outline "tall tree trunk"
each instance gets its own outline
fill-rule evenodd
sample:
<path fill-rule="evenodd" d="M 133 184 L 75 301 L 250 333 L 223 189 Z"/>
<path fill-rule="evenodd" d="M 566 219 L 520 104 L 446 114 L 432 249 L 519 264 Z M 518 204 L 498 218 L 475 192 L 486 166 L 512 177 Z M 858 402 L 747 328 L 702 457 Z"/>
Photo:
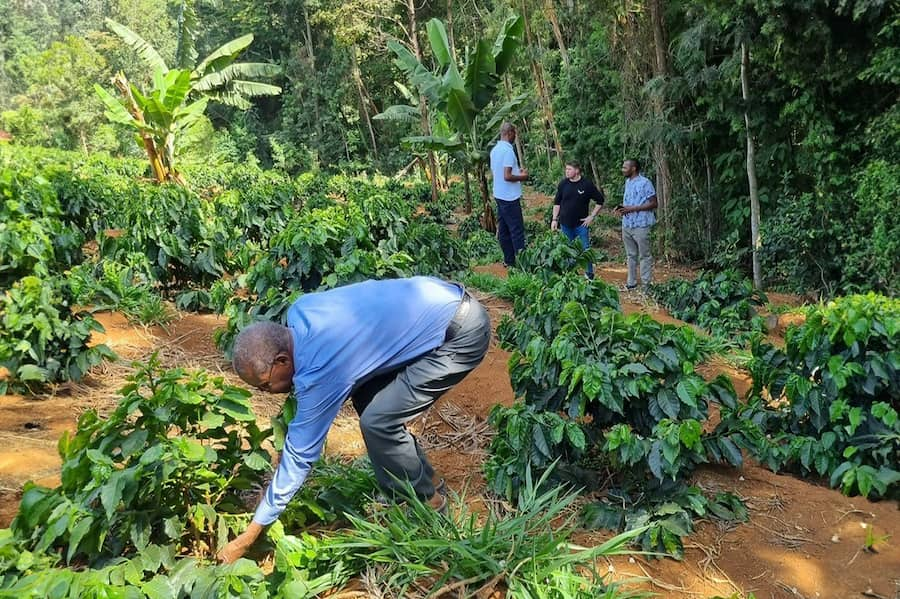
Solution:
<path fill-rule="evenodd" d="M 595 185 L 599 187 L 601 185 L 599 172 L 597 168 L 595 160 L 593 156 L 590 156 L 589 161 L 590 166 L 593 178 Z"/>
<path fill-rule="evenodd" d="M 452 0 L 447 0 L 447 8 L 446 12 L 447 18 L 447 27 L 448 31 L 451 55 L 454 63 L 458 62 L 455 47 L 455 36 L 453 24 Z"/>
<path fill-rule="evenodd" d="M 566 45 L 560 27 L 556 11 L 554 4 L 554 0 L 544 0 L 545 13 L 550 21 L 553 32 L 559 48 L 563 64 L 567 69 L 570 65 L 570 61 Z"/>
<path fill-rule="evenodd" d="M 531 65 L 539 100 L 543 111 L 547 127 L 555 147 L 558 157 L 562 158 L 562 149 L 560 139 L 555 124 L 552 106 L 544 79 L 542 66 L 536 57 L 533 50 L 535 46 L 534 38 L 532 36 L 530 24 L 525 4 L 523 0 L 521 4 L 526 39 L 526 43 L 532 51 L 529 52 Z"/>
<path fill-rule="evenodd" d="M 303 8 L 305 27 L 305 42 L 307 54 L 307 61 L 311 73 L 315 73 L 315 58 L 313 41 L 308 11 L 306 3 L 304 3 Z M 318 96 L 313 89 L 312 99 L 315 121 L 316 142 L 320 143 L 323 136 L 319 107 L 319 103 Z"/>
<path fill-rule="evenodd" d="M 654 143 L 653 153 L 655 162 L 657 166 L 657 196 L 661 215 L 662 227 L 662 238 L 663 254 L 668 256 L 669 244 L 669 205 L 671 197 L 671 179 L 668 153 L 664 139 L 657 139 Z M 662 0 L 649 0 L 650 7 L 655 53 L 654 73 L 656 77 L 665 79 L 669 77 L 668 43 L 664 11 Z M 653 101 L 657 119 L 661 124 L 665 119 L 665 98 L 662 90 L 654 94 Z"/>
<path fill-rule="evenodd" d="M 465 214 L 471 214 L 473 209 L 473 202 L 470 184 L 469 167 L 467 163 L 463 163 L 463 176 L 465 195 Z"/>
<path fill-rule="evenodd" d="M 744 104 L 744 115 L 746 134 L 746 148 L 747 153 L 746 162 L 751 208 L 751 241 L 753 278 L 754 286 L 758 289 L 762 289 L 762 280 L 759 256 L 759 250 L 761 246 L 759 233 L 760 211 L 758 187 L 755 164 L 755 146 L 753 140 L 749 117 L 750 89 L 749 75 L 750 59 L 749 45 L 745 42 L 741 43 L 741 79 L 742 97 Z"/>
<path fill-rule="evenodd" d="M 377 158 L 378 149 L 373 126 L 369 113 L 367 98 L 358 64 L 358 60 L 357 56 L 358 50 L 356 45 L 350 46 L 351 60 L 351 67 L 352 73 L 357 89 L 360 106 L 360 114 L 366 124 L 371 143 L 373 153 Z"/>
<path fill-rule="evenodd" d="M 492 204 L 492 199 L 488 189 L 486 173 L 486 164 L 482 161 L 478 163 L 477 171 L 479 186 L 483 201 L 483 213 L 481 221 L 483 228 L 487 231 L 493 233 L 497 231 L 496 219 L 494 215 Z"/>
<path fill-rule="evenodd" d="M 423 58 L 418 38 L 418 33 L 416 11 L 414 0 L 407 0 L 407 12 L 410 41 L 412 46 L 414 55 L 419 62 L 423 63 Z M 429 150 L 427 154 L 429 177 L 431 185 L 432 197 L 432 201 L 436 202 L 438 198 L 438 191 L 437 166 L 434 152 Z M 428 109 L 426 100 L 424 96 L 419 95 L 420 125 L 423 132 L 426 136 L 431 134 L 430 122 L 428 116 Z"/>

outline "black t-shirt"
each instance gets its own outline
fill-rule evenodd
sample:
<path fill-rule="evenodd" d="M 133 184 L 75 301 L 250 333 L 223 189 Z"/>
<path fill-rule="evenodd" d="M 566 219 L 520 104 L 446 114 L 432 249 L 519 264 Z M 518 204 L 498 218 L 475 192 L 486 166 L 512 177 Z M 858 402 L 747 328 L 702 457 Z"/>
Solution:
<path fill-rule="evenodd" d="M 559 183 L 555 198 L 554 203 L 560 206 L 559 217 L 559 224 L 574 228 L 581 226 L 581 220 L 587 217 L 589 213 L 589 203 L 592 199 L 599 205 L 603 205 L 605 198 L 602 192 L 593 183 L 582 176 L 578 181 L 573 182 L 565 178 Z"/>

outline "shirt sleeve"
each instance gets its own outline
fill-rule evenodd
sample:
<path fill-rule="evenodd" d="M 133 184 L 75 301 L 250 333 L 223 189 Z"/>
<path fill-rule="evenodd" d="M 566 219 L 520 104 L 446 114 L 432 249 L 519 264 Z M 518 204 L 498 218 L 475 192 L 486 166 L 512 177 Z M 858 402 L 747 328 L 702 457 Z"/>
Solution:
<path fill-rule="evenodd" d="M 643 193 L 642 203 L 647 202 L 651 196 L 657 195 L 653 183 L 648 179 L 646 179 L 644 188 Z"/>
<path fill-rule="evenodd" d="M 605 197 L 602 191 L 599 187 L 592 183 L 591 182 L 592 193 L 592 197 L 597 204 L 601 206 L 605 203 Z"/>
<path fill-rule="evenodd" d="M 558 206 L 561 205 L 563 182 L 562 180 L 558 185 L 555 197 L 554 198 L 554 204 Z"/>
<path fill-rule="evenodd" d="M 313 387 L 303 394 L 298 402 L 297 413 L 288 428 L 281 459 L 271 482 L 253 517 L 253 521 L 264 526 L 274 523 L 306 479 L 314 462 L 319 458 L 329 429 L 335 418 L 349 390 L 349 386 L 335 386 Z"/>
<path fill-rule="evenodd" d="M 517 163 L 515 154 L 511 146 L 507 148 L 504 148 L 504 152 L 502 158 L 502 167 L 513 167 L 513 174 L 518 174 L 515 170 Z"/>

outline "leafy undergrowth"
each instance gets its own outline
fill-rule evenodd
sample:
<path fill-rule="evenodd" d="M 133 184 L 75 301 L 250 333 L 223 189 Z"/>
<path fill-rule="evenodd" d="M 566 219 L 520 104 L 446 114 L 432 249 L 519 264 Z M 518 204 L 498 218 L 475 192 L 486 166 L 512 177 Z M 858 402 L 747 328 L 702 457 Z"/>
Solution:
<path fill-rule="evenodd" d="M 733 269 L 718 272 L 701 272 L 695 280 L 672 279 L 652 287 L 652 295 L 676 318 L 697 325 L 715 336 L 743 345 L 756 333 L 766 333 L 765 320 L 756 314 L 756 307 L 764 305 L 768 298 L 760 291 L 754 289 L 751 281 Z"/>
<path fill-rule="evenodd" d="M 847 495 L 859 494 L 868 497 L 900 497 L 900 417 L 900 300 L 869 294 L 840 298 L 825 305 L 807 309 L 806 322 L 787 331 L 784 350 L 757 340 L 752 347 L 753 358 L 749 366 L 754 384 L 746 405 L 725 406 L 721 427 L 740 424 L 745 431 L 735 439 L 771 470 L 785 469 L 806 476 L 828 477 L 831 487 L 839 487 Z"/>
<path fill-rule="evenodd" d="M 0 379 L 0 394 L 8 391 L 33 392 L 53 382 L 81 379 L 91 367 L 103 361 L 115 359 L 115 354 L 105 345 L 88 345 L 93 331 L 103 331 L 103 327 L 88 313 L 73 308 L 73 297 L 69 282 L 61 277 L 43 278 L 26 276 L 13 283 L 9 289 L 0 292 L 0 366 L 8 371 L 8 378 Z"/>
<path fill-rule="evenodd" d="M 76 433 L 63 435 L 58 448 L 63 459 L 62 484 L 53 489 L 28 483 L 12 527 L 0 531 L 0 597 L 69 598 L 96 597 L 276 597 L 305 598 L 366 580 L 377 580 L 380 588 L 401 594 L 418 589 L 458 588 L 458 596 L 489 586 L 518 597 L 627 597 L 594 568 L 597 557 L 622 553 L 636 530 L 588 550 L 568 544 L 574 528 L 571 506 L 577 497 L 558 487 L 544 492 L 546 478 L 533 484 L 529 474 L 521 485 L 517 511 L 473 513 L 463 497 L 452 496 L 449 518 L 414 499 L 401 506 L 382 508 L 370 500 L 376 490 L 374 475 L 365 462 L 323 461 L 255 551 L 272 569 L 245 558 L 227 566 L 214 563 L 214 554 L 251 519 L 251 509 L 271 467 L 264 445 L 281 426 L 260 430 L 249 404 L 249 393 L 205 372 L 160 369 L 155 357 L 131 376 L 116 409 L 105 418 L 89 410 L 79 420 Z"/>
<path fill-rule="evenodd" d="M 544 472 L 558 461 L 552 481 L 569 483 L 600 494 L 598 502 L 585 510 L 586 525 L 621 529 L 644 528 L 637 538 L 645 550 L 681 557 L 683 551 L 681 538 L 690 532 L 694 516 L 744 520 L 747 511 L 737 498 L 729 494 L 708 498 L 686 483 L 697 465 L 712 461 L 741 465 L 742 455 L 732 437 L 737 431 L 725 428 L 705 433 L 710 404 L 735 407 L 738 401 L 730 381 L 722 375 L 707 383 L 693 368 L 710 354 L 709 341 L 689 327 L 664 326 L 646 315 L 622 315 L 616 290 L 600 281 L 589 282 L 574 272 L 562 275 L 542 271 L 529 282 L 518 281 L 513 317 L 505 317 L 497 330 L 503 346 L 511 351 L 510 374 L 514 392 L 521 401 L 510 407 L 495 407 L 489 421 L 497 429 L 484 470 L 492 490 L 512 501 L 531 471 Z M 536 248 L 531 260 L 539 256 L 558 262 L 557 269 L 577 268 L 582 257 L 566 255 L 573 247 L 560 242 L 556 248 Z"/>

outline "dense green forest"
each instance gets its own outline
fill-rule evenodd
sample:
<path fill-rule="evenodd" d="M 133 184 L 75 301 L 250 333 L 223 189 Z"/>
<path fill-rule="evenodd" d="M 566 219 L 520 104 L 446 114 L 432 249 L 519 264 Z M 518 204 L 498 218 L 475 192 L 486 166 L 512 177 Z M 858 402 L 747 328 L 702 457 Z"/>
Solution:
<path fill-rule="evenodd" d="M 661 226 L 656 240 L 660 253 L 674 259 L 709 266 L 738 265 L 751 274 L 751 206 L 759 205 L 758 272 L 766 286 L 828 295 L 872 289 L 896 294 L 900 277 L 900 218 L 894 207 L 900 175 L 896 151 L 900 144 L 900 14 L 896 0 L 705 0 L 692 2 L 655 0 L 432 0 L 136 1 L 0 0 L 0 128 L 18 144 L 47 146 L 93 153 L 144 155 L 125 125 L 107 119 L 95 83 L 115 94 L 112 78 L 120 71 L 137 86 L 149 86 L 154 75 L 139 52 L 126 46 L 105 19 L 120 23 L 144 39 L 167 65 L 192 66 L 226 42 L 254 34 L 239 60 L 258 66 L 251 84 L 281 91 L 227 102 L 234 82 L 207 104 L 173 149 L 181 162 L 250 162 L 296 174 L 309 170 L 433 174 L 436 193 L 466 174 L 477 197 L 476 163 L 491 137 L 472 134 L 460 151 L 428 151 L 435 146 L 409 140 L 461 135 L 453 115 L 411 83 L 403 69 L 401 51 L 420 59 L 426 70 L 443 74 L 444 57 L 436 54 L 428 21 L 442 20 L 451 60 L 463 70 L 475 63 L 515 13 L 520 16 L 521 45 L 480 111 L 491 115 L 508 103 L 508 116 L 520 124 L 520 156 L 539 190 L 552 193 L 566 159 L 581 160 L 587 173 L 614 199 L 621 194 L 621 159 L 639 157 L 659 190 Z"/>

